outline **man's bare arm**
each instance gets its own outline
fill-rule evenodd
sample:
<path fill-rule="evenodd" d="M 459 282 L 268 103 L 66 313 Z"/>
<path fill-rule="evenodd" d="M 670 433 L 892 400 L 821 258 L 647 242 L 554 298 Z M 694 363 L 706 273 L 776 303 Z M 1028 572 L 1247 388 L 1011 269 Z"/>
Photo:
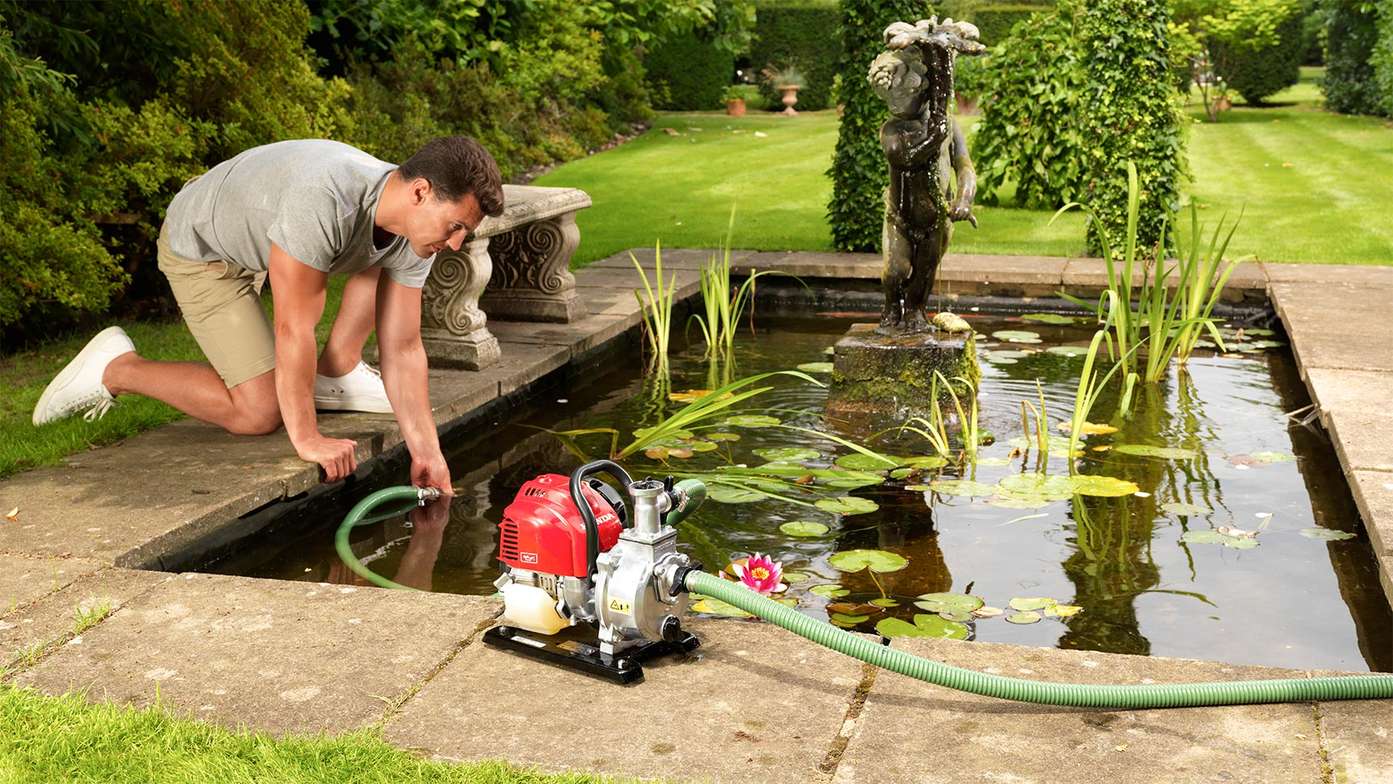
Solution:
<path fill-rule="evenodd" d="M 378 286 L 377 327 L 380 362 L 385 388 L 412 459 L 411 480 L 418 486 L 439 488 L 443 493 L 452 494 L 449 472 L 441 453 L 429 393 L 426 356 L 420 334 L 422 290 L 397 283 L 388 275 L 382 275 Z"/>
<path fill-rule="evenodd" d="M 324 309 L 327 274 L 300 262 L 273 243 L 268 264 L 275 308 L 276 388 L 283 421 L 288 435 L 301 459 L 321 464 L 330 483 L 343 478 L 356 469 L 355 442 L 347 439 L 326 438 L 318 430 L 313 401 L 313 389 L 317 349 L 315 330 Z"/>

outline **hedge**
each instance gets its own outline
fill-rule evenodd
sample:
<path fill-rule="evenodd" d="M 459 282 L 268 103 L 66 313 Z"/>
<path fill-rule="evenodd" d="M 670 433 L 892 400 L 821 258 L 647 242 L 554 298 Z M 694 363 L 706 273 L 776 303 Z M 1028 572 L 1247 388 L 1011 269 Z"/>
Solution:
<path fill-rule="evenodd" d="M 1379 97 L 1381 115 L 1393 117 L 1393 2 L 1386 1 L 1379 7 L 1376 31 L 1376 40 L 1370 60 L 1370 64 L 1374 72 L 1374 85 Z"/>
<path fill-rule="evenodd" d="M 839 24 L 842 52 L 838 65 L 840 80 L 840 99 L 844 107 L 833 163 L 829 173 L 833 180 L 833 193 L 829 205 L 828 216 L 835 248 L 846 251 L 871 251 L 880 249 L 884 211 L 884 192 L 888 184 L 888 168 L 879 140 L 879 128 L 890 117 L 886 105 L 872 90 L 867 77 L 870 64 L 883 49 L 883 30 L 896 20 L 912 22 L 933 14 L 927 3 L 904 0 L 842 0 Z"/>
<path fill-rule="evenodd" d="M 1340 113 L 1357 114 L 1383 114 L 1384 103 L 1371 61 L 1378 35 L 1376 14 L 1372 9 L 1366 10 L 1366 0 L 1322 0 L 1322 9 L 1327 17 L 1326 38 L 1326 71 L 1321 83 L 1327 108 Z"/>
<path fill-rule="evenodd" d="M 801 110 L 818 110 L 827 108 L 833 104 L 833 85 L 842 48 L 841 39 L 837 34 L 838 6 L 836 0 L 757 0 L 755 38 L 747 57 L 756 74 L 768 67 L 780 68 L 795 65 L 805 76 L 807 83 L 798 93 L 797 108 Z M 769 106 L 780 107 L 779 97 L 773 87 L 761 81 L 761 92 Z"/>
<path fill-rule="evenodd" d="M 1298 82 L 1304 53 L 1302 46 L 1303 17 L 1300 6 L 1294 2 L 1287 5 L 1285 17 L 1276 23 L 1276 42 L 1260 48 L 1214 44 L 1211 56 L 1219 75 L 1250 104 L 1260 104 L 1268 97 Z"/>
<path fill-rule="evenodd" d="M 693 31 L 673 35 L 652 45 L 643 61 L 652 93 L 655 108 L 684 111 L 714 109 L 722 105 L 722 95 L 726 87 L 732 83 L 734 72 L 734 57 L 728 52 L 722 50 L 703 32 Z"/>

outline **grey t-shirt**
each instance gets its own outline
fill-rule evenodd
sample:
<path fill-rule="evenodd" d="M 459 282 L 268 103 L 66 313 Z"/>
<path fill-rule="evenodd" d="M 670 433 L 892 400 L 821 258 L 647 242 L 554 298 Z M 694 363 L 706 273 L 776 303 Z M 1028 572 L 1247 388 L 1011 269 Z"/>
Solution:
<path fill-rule="evenodd" d="M 170 250 L 179 257 L 195 261 L 224 260 L 255 272 L 267 270 L 272 241 L 302 263 L 327 273 L 352 274 L 379 265 L 397 282 L 417 289 L 423 286 L 435 257 L 419 258 L 404 237 L 395 236 L 386 247 L 376 248 L 373 242 L 375 212 L 388 175 L 396 167 L 346 144 L 325 140 L 292 140 L 247 149 L 184 186 L 168 207 L 163 233 Z"/>

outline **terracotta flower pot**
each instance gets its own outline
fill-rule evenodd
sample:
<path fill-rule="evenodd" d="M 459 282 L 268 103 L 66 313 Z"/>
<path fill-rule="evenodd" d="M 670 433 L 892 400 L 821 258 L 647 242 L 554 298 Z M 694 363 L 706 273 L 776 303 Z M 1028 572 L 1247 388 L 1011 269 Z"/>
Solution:
<path fill-rule="evenodd" d="M 794 85 L 780 85 L 776 88 L 781 92 L 781 101 L 785 107 L 782 113 L 787 116 L 794 116 L 799 113 L 793 108 L 797 101 L 797 93 L 800 88 Z"/>
<path fill-rule="evenodd" d="M 726 101 L 726 114 L 733 117 L 740 117 L 745 115 L 746 111 L 746 105 L 743 98 L 735 98 Z"/>

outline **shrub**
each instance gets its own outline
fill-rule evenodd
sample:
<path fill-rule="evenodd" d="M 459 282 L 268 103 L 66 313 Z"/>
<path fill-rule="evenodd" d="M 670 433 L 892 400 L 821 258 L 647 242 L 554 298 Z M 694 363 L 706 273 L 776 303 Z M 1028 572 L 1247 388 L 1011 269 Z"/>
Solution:
<path fill-rule="evenodd" d="M 1373 71 L 1374 81 L 1374 88 L 1377 92 L 1380 105 L 1380 114 L 1393 118 L 1393 3 L 1384 2 L 1377 10 L 1376 40 L 1370 58 L 1370 65 Z"/>
<path fill-rule="evenodd" d="M 1126 221 L 1128 161 L 1135 164 L 1141 183 L 1138 241 L 1148 246 L 1159 241 L 1162 221 L 1177 211 L 1181 184 L 1185 175 L 1183 117 L 1169 68 L 1167 32 L 1168 12 L 1166 0 L 1088 0 L 1077 13 L 1077 34 L 1085 67 L 1082 131 L 1088 168 L 1081 197 L 1098 212 L 1102 222 L 1089 221 L 1088 246 L 1095 253 L 1102 249 L 1097 232 L 1106 230 L 1112 247 L 1118 247 Z"/>
<path fill-rule="evenodd" d="M 1053 3 L 1048 1 L 1039 3 L 991 3 L 975 4 L 962 16 L 979 28 L 981 42 L 990 46 L 1006 39 L 1018 24 L 1039 13 L 1049 11 Z"/>
<path fill-rule="evenodd" d="M 781 68 L 795 65 L 807 79 L 804 87 L 798 92 L 798 109 L 803 110 L 820 110 L 831 106 L 834 100 L 833 84 L 841 51 L 841 38 L 836 34 L 838 22 L 838 7 L 836 0 L 758 0 L 754 40 L 748 58 L 754 71 L 758 72 L 768 67 Z M 769 106 L 780 107 L 778 92 L 768 84 L 761 83 L 761 93 Z"/>
<path fill-rule="evenodd" d="M 846 251 L 879 250 L 884 213 L 883 193 L 888 183 L 888 170 L 879 139 L 879 129 L 889 116 L 887 107 L 873 92 L 866 76 L 870 63 L 883 50 L 883 29 L 895 21 L 912 22 L 928 14 L 924 4 L 905 0 L 842 0 L 839 27 L 842 49 L 838 65 L 840 99 L 844 107 L 832 166 L 829 173 L 834 182 L 828 215 L 835 248 Z"/>
<path fill-rule="evenodd" d="M 1303 53 L 1301 46 L 1302 20 L 1300 0 L 1242 0 L 1241 2 L 1227 3 L 1202 21 L 1208 34 L 1209 50 L 1215 72 L 1221 77 L 1250 104 L 1260 104 L 1264 99 L 1297 82 Z"/>
<path fill-rule="evenodd" d="M 977 174 L 978 197 L 991 204 L 1009 183 L 1015 182 L 1017 205 L 1032 207 L 1058 207 L 1079 197 L 1089 168 L 1080 121 L 1085 91 L 1085 70 L 1074 36 L 1074 17 L 1069 7 L 1038 17 L 1034 24 L 1016 27 L 1012 35 L 996 44 L 985 69 L 981 119 L 972 138 L 972 155 Z"/>
<path fill-rule="evenodd" d="M 723 92 L 732 81 L 734 72 L 734 55 L 718 48 L 704 31 L 690 31 L 674 35 L 653 45 L 644 60 L 644 65 L 653 94 L 655 108 L 678 110 L 698 110 L 711 109 L 720 105 Z"/>
<path fill-rule="evenodd" d="M 1359 114 L 1380 114 L 1383 102 L 1371 62 L 1378 34 L 1377 19 L 1372 3 L 1362 0 L 1322 0 L 1322 9 L 1326 15 L 1326 70 L 1321 83 L 1327 108 L 1340 113 Z"/>

